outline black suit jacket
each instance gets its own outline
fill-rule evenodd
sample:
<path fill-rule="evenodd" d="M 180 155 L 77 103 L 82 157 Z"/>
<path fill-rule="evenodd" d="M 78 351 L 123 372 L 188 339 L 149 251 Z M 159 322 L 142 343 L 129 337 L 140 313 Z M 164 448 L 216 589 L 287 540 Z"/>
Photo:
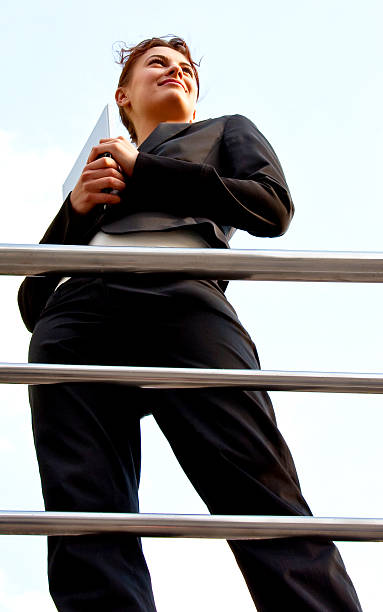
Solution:
<path fill-rule="evenodd" d="M 245 230 L 254 235 L 272 237 L 281 235 L 287 230 L 293 214 L 294 208 L 282 168 L 272 147 L 251 121 L 242 115 L 229 115 L 192 123 L 160 123 L 141 145 L 132 176 L 128 180 L 120 204 L 108 207 L 98 206 L 83 216 L 72 210 L 69 195 L 41 241 L 48 244 L 86 244 L 98 230 L 114 234 L 141 231 L 171 230 L 176 227 L 191 226 L 203 235 L 212 247 L 228 248 L 228 240 L 237 228 Z M 19 290 L 19 307 L 28 330 L 32 331 L 49 297 L 62 275 L 56 273 L 38 277 L 26 277 Z"/>

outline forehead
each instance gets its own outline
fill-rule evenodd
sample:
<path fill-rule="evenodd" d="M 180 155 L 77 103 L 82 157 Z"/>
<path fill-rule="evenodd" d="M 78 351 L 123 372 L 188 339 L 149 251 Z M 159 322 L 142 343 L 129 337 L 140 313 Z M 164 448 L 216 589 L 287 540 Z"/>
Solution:
<path fill-rule="evenodd" d="M 153 47 L 149 49 L 140 57 L 143 62 L 152 55 L 162 55 L 170 59 L 186 63 L 190 63 L 185 55 L 178 51 L 169 47 L 163 46 L 156 46 L 158 47 Z"/>

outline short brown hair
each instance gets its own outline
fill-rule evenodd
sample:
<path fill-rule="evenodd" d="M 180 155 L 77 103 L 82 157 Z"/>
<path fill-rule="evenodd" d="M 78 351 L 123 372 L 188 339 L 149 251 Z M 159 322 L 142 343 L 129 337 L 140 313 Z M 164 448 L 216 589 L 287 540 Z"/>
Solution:
<path fill-rule="evenodd" d="M 127 84 L 132 73 L 132 69 L 138 58 L 144 54 L 150 48 L 159 46 L 171 48 L 183 54 L 191 64 L 195 77 L 197 85 L 198 99 L 199 91 L 199 80 L 197 68 L 200 65 L 192 60 L 189 48 L 185 41 L 179 37 L 173 37 L 169 40 L 166 40 L 167 37 L 155 37 L 141 41 L 136 45 L 129 48 L 121 47 L 118 52 L 119 58 L 116 62 L 123 66 L 117 87 L 121 87 Z M 119 113 L 122 122 L 127 129 L 133 142 L 137 144 L 137 136 L 135 128 L 132 121 L 128 118 L 123 108 L 119 107 Z"/>

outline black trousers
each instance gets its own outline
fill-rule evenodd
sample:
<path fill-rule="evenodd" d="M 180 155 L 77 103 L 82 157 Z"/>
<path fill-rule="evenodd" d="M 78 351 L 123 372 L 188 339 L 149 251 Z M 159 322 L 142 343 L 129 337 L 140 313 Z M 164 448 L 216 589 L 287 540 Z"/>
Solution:
<path fill-rule="evenodd" d="M 310 511 L 302 495 L 291 455 L 277 427 L 270 399 L 265 392 L 223 389 L 161 390 L 132 388 L 121 385 L 75 383 L 31 386 L 30 393 L 34 436 L 46 509 L 53 511 L 139 512 L 138 491 L 140 475 L 140 417 L 151 412 L 168 440 L 179 462 L 212 514 L 309 515 Z M 116 277 L 72 279 L 61 285 L 49 300 L 32 336 L 29 359 L 33 362 L 223 368 L 260 368 L 255 347 L 224 295 L 214 282 L 127 275 Z M 333 612 L 362 610 L 335 544 L 325 539 L 287 539 L 229 542 L 258 610 L 272 612 L 281 610 Z M 150 578 L 139 538 L 131 535 L 110 535 L 48 538 L 48 568 L 51 593 L 59 612 L 155 612 Z"/>

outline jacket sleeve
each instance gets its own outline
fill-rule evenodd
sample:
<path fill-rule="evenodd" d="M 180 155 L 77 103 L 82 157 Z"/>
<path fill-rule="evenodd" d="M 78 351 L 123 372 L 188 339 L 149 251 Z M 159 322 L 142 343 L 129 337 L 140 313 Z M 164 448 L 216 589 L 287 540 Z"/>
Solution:
<path fill-rule="evenodd" d="M 135 203 L 143 202 L 147 210 L 166 211 L 182 216 L 199 216 L 209 218 L 221 225 L 227 225 L 248 231 L 251 235 L 272 237 L 281 235 L 287 230 L 294 212 L 294 207 L 281 165 L 272 147 L 251 121 L 242 115 L 233 115 L 227 120 L 220 144 L 219 158 L 221 163 L 219 169 L 208 163 L 200 164 L 142 152 L 138 155 L 132 177 L 131 188 L 134 192 Z"/>
<path fill-rule="evenodd" d="M 279 160 L 269 143 L 250 120 L 241 115 L 233 115 L 227 119 L 221 139 L 217 142 L 218 152 L 213 148 L 212 155 L 204 164 L 194 163 L 159 155 L 139 152 L 120 210 L 128 206 L 133 211 L 143 210 L 169 212 L 178 216 L 192 216 L 209 218 L 220 225 L 232 226 L 258 236 L 279 236 L 287 230 L 294 212 L 294 207 Z M 40 243 L 63 244 L 86 244 L 89 236 L 103 214 L 102 207 L 96 207 L 86 215 L 80 215 L 74 212 L 68 196 Z M 32 331 L 49 297 L 60 278 L 56 273 L 37 277 L 27 277 L 21 285 L 18 296 L 20 311 L 26 327 Z"/>
<path fill-rule="evenodd" d="M 92 228 L 96 224 L 101 212 L 100 207 L 96 207 L 89 213 L 85 215 L 81 215 L 75 212 L 72 207 L 69 194 L 56 216 L 48 228 L 39 244 L 82 244 L 86 243 L 86 238 Z M 54 290 L 62 275 L 55 273 L 48 273 L 44 275 L 26 277 L 20 287 L 18 294 L 18 302 L 21 315 L 24 322 L 28 330 L 32 332 L 37 321 L 49 297 Z"/>
<path fill-rule="evenodd" d="M 86 242 L 86 238 L 92 228 L 97 222 L 99 218 L 103 213 L 103 205 L 96 206 L 89 212 L 85 214 L 80 214 L 74 211 L 71 203 L 69 194 L 41 240 L 39 244 L 82 244 Z"/>

